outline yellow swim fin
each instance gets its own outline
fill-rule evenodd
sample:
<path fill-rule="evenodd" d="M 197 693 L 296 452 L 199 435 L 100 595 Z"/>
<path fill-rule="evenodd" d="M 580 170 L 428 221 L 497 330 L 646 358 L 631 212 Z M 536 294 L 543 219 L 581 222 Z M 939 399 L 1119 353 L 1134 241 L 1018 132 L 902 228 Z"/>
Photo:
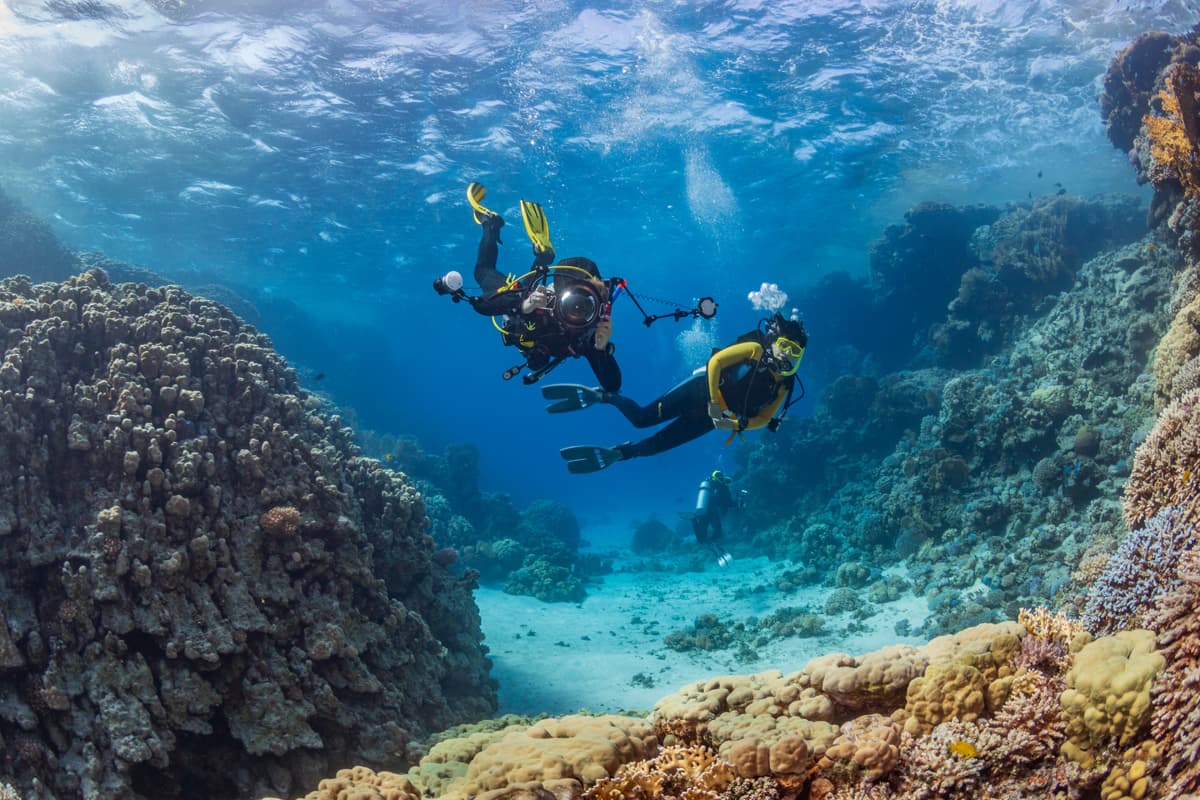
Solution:
<path fill-rule="evenodd" d="M 484 220 L 490 216 L 494 216 L 494 212 L 482 205 L 482 201 L 486 195 L 487 191 L 485 186 L 477 182 L 471 182 L 467 188 L 467 198 L 473 210 L 474 220 L 479 224 L 483 224 Z"/>
<path fill-rule="evenodd" d="M 545 214 L 540 204 L 520 199 L 520 209 L 526 232 L 533 245 L 535 253 L 539 255 L 546 253 L 553 254 L 554 250 L 550 237 L 548 222 Z"/>

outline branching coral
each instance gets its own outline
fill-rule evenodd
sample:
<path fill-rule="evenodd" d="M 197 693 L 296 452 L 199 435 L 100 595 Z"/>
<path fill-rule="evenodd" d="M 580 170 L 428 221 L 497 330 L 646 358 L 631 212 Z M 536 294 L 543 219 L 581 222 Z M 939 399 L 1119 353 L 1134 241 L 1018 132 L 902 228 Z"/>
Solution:
<path fill-rule="evenodd" d="M 712 751 L 702 747 L 676 747 L 664 747 L 655 758 L 623 764 L 612 777 L 602 779 L 583 793 L 584 800 L 623 800 L 628 798 L 696 800 L 718 800 L 731 785 L 735 777 L 732 766 L 718 758 Z"/>
<path fill-rule="evenodd" d="M 1083 620 L 1089 630 L 1099 633 L 1111 633 L 1123 628 L 1140 627 L 1146 624 L 1142 615 L 1152 607 L 1157 596 L 1176 585 L 1176 564 L 1181 553 L 1191 545 L 1195 535 L 1191 527 L 1182 522 L 1182 514 L 1178 509 L 1170 508 L 1155 515 L 1140 529 L 1130 533 L 1122 542 L 1091 589 L 1083 614 Z"/>
<path fill-rule="evenodd" d="M 1193 524 L 1200 519 L 1200 390 L 1194 390 L 1177 399 L 1161 413 L 1151 433 L 1137 449 L 1132 470 L 1124 495 L 1124 515 L 1130 530 L 1135 530 L 1146 524 L 1148 520 L 1168 507 L 1180 506 L 1185 514 L 1183 521 Z"/>
<path fill-rule="evenodd" d="M 1152 691 L 1153 705 L 1151 733 L 1164 752 L 1162 772 L 1169 776 L 1171 790 L 1167 796 L 1176 797 L 1200 791 L 1200 704 L 1195 700 L 1200 694 L 1200 616 L 1195 612 L 1200 605 L 1200 553 L 1193 551 L 1181 557 L 1179 568 L 1180 586 L 1159 599 L 1157 606 L 1148 616 L 1148 622 L 1160 632 L 1158 642 L 1168 667 L 1157 678 Z"/>

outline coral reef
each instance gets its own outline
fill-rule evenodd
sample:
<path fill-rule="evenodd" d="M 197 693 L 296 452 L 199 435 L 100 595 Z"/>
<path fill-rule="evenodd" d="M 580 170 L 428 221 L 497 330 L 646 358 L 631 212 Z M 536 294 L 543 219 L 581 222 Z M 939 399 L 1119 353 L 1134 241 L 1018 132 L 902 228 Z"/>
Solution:
<path fill-rule="evenodd" d="M 755 544 L 783 557 L 841 566 L 824 577 L 845 590 L 870 590 L 882 564 L 905 558 L 914 587 L 928 596 L 937 616 L 932 629 L 953 629 L 921 646 L 895 645 L 862 655 L 833 653 L 810 660 L 800 671 L 719 676 L 695 682 L 659 700 L 648 718 L 625 718 L 604 740 L 624 744 L 634 729 L 638 746 L 598 748 L 576 719 L 541 735 L 555 738 L 552 758 L 525 748 L 523 728 L 504 734 L 510 753 L 470 745 L 462 774 L 434 787 L 421 785 L 424 762 L 408 776 L 427 795 L 462 797 L 468 775 L 494 776 L 482 798 L 738 798 L 808 800 L 1079 798 L 1135 800 L 1193 797 L 1200 787 L 1200 546 L 1199 541 L 1200 390 L 1173 379 L 1160 382 L 1161 412 L 1145 439 L 1156 400 L 1149 362 L 1156 350 L 1181 365 L 1191 348 L 1168 323 L 1195 299 L 1200 265 L 1184 239 L 1197 227 L 1182 190 L 1171 201 L 1177 227 L 1158 227 L 1158 237 L 1092 259 L 1033 246 L 1050 234 L 1030 215 L 1012 222 L 1003 269 L 974 273 L 970 281 L 1028 289 L 1005 337 L 1012 347 L 984 366 L 954 371 L 912 365 L 904 376 L 841 381 L 813 422 L 754 451 L 747 464 L 752 480 L 778 478 L 790 489 L 770 512 L 790 515 L 784 523 L 767 524 Z M 1111 136 L 1126 136 L 1141 112 L 1115 106 L 1138 103 L 1163 87 L 1143 74 L 1163 62 L 1153 51 L 1176 40 L 1151 35 L 1114 62 L 1106 99 Z M 882 394 L 895 398 L 900 442 L 862 433 Z M 713 617 L 698 619 L 691 635 L 729 636 L 742 624 Z M 797 568 L 787 581 L 812 582 L 811 568 Z M 567 752 L 599 759 L 590 773 Z M 1053 611 L 1024 599 L 1059 598 Z M 960 624 L 979 615 L 1017 620 Z M 528 770 L 513 770 L 511 753 L 521 753 Z M 1050 202 L 1044 221 L 1068 206 Z M 998 218 L 988 236 L 1009 224 Z"/>
<path fill-rule="evenodd" d="M 1152 385 L 1146 373 L 1157 338 L 1167 330 L 1169 299 L 1182 260 L 1171 247 L 1136 243 L 1096 257 L 1078 268 L 1074 284 L 1009 327 L 1010 346 L 982 368 L 955 370 L 936 368 L 911 369 L 867 381 L 844 379 L 831 385 L 836 415 L 822 401 L 812 418 L 795 421 L 748 451 L 743 481 L 761 489 L 745 515 L 744 531 L 760 551 L 809 565 L 858 561 L 875 572 L 903 560 L 915 590 L 929 599 L 933 613 L 925 633 L 933 634 L 1015 615 L 1019 607 L 1043 604 L 1080 586 L 1071 569 L 1093 554 L 1112 551 L 1125 528 L 1117 498 L 1130 470 L 1130 451 L 1153 413 Z M 841 398 L 856 386 L 872 387 L 869 401 L 851 405 Z M 1000 220 L 991 229 L 1022 226 Z"/>
<path fill-rule="evenodd" d="M 441 457 L 423 451 L 415 437 L 387 435 L 367 431 L 362 434 L 364 450 L 415 483 L 424 498 L 431 523 L 430 534 L 441 548 L 454 548 L 461 569 L 476 571 L 482 583 L 501 586 L 506 592 L 531 596 L 550 602 L 577 602 L 586 596 L 586 581 L 610 570 L 602 560 L 584 558 L 580 553 L 581 537 L 580 524 L 573 511 L 561 502 L 547 499 L 536 500 L 523 510 L 517 509 L 507 494 L 481 491 L 478 486 L 478 449 L 472 444 L 449 445 Z"/>
<path fill-rule="evenodd" d="M 294 373 L 263 337 L 220 306 L 175 288 L 111 284 L 98 269 L 63 282 L 34 285 L 23 276 L 0 281 L 0 578 L 5 590 L 0 605 L 1 774 L 33 796 L 170 797 L 288 792 L 345 763 L 381 765 L 433 730 L 488 714 L 496 707 L 470 582 L 434 564 L 421 498 L 408 482 L 358 454 L 350 430 L 298 387 Z"/>
<path fill-rule="evenodd" d="M 36 217 L 5 193 L 0 190 L 0 278 L 21 274 L 29 276 L 36 281 L 63 280 L 77 270 L 75 255 L 60 243 L 47 224 Z"/>
<path fill-rule="evenodd" d="M 722 676 L 693 683 L 661 699 L 648 717 L 582 716 L 480 727 L 441 741 L 404 777 L 426 797 L 561 800 L 608 800 L 618 798 L 713 800 L 809 800 L 1055 797 L 1165 797 L 1167 784 L 1159 770 L 1164 751 L 1148 740 L 1151 708 L 1149 687 L 1165 658 L 1153 650 L 1153 633 L 1137 631 L 1094 640 L 1064 616 L 1038 609 L 1021 613 L 1019 623 L 981 626 L 934 639 L 924 647 L 890 647 L 858 657 L 838 654 L 815 659 L 798 672 Z M 1079 742 L 1085 742 L 1088 765 L 1078 764 Z"/>

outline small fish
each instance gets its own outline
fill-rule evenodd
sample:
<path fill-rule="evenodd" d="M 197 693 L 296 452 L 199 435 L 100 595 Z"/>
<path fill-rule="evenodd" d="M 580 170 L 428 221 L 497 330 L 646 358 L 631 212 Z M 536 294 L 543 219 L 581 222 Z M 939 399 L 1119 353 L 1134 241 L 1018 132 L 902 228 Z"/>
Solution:
<path fill-rule="evenodd" d="M 1060 188 L 1055 194 L 1059 196 L 1064 195 L 1068 192 L 1065 188 Z"/>
<path fill-rule="evenodd" d="M 318 382 L 322 381 L 325 377 L 325 372 L 319 372 L 314 376 L 314 380 Z"/>
<path fill-rule="evenodd" d="M 1039 170 L 1037 174 L 1038 179 L 1043 177 L 1043 171 Z"/>
<path fill-rule="evenodd" d="M 1151 252 L 1155 251 L 1157 249 L 1157 245 L 1153 243 L 1151 243 L 1147 245 L 1147 250 Z"/>
<path fill-rule="evenodd" d="M 964 759 L 969 759 L 976 758 L 978 754 L 974 745 L 967 741 L 963 740 L 956 740 L 947 746 L 951 754 L 958 756 Z"/>
<path fill-rule="evenodd" d="M 388 461 L 392 461 L 393 459 L 393 454 L 390 453 L 385 455 L 385 460 Z"/>

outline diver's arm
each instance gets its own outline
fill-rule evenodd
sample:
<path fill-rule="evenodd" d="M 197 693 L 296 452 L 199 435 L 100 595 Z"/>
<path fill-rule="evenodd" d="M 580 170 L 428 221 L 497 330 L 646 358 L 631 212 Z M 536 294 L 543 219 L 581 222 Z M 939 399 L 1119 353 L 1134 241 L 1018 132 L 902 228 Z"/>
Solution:
<path fill-rule="evenodd" d="M 515 315 L 519 313 L 522 297 L 522 292 L 513 290 L 501 290 L 487 293 L 471 300 L 471 304 L 475 311 L 486 316 Z"/>
<path fill-rule="evenodd" d="M 589 346 L 584 347 L 584 355 L 591 366 L 602 389 L 609 392 L 619 392 L 622 384 L 622 375 L 618 364 L 613 354 L 615 348 L 610 344 L 601 349 Z"/>
<path fill-rule="evenodd" d="M 743 428 L 745 430 L 754 430 L 765 426 L 776 413 L 786 397 L 787 393 L 786 381 L 777 384 L 776 394 L 773 400 L 769 403 L 754 416 L 747 421 Z"/>
<path fill-rule="evenodd" d="M 718 406 L 722 412 L 728 410 L 728 405 L 720 390 L 720 378 L 723 370 L 747 360 L 757 360 L 761 358 L 763 351 L 760 344 L 750 341 L 729 346 L 719 351 L 712 356 L 707 363 L 707 375 L 708 393 L 710 408 L 714 405 Z"/>

